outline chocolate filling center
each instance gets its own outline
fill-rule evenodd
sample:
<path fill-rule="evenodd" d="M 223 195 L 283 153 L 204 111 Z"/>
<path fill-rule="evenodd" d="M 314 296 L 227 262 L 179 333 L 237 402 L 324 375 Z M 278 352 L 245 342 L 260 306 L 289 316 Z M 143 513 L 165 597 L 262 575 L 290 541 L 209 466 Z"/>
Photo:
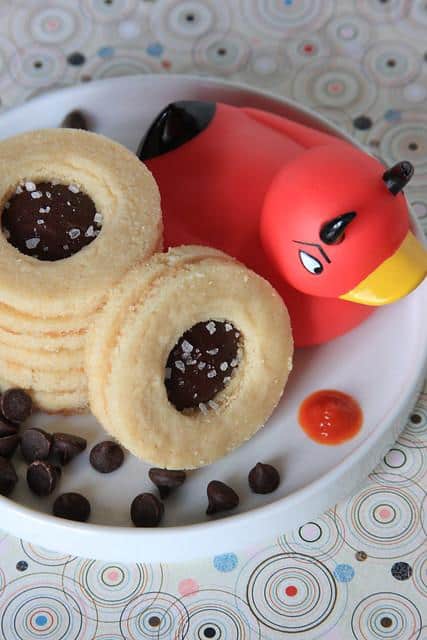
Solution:
<path fill-rule="evenodd" d="M 239 363 L 239 353 L 240 333 L 229 321 L 210 320 L 196 324 L 184 333 L 173 348 L 168 357 L 165 374 L 165 384 L 169 401 L 180 411 L 197 407 L 204 412 L 210 407 L 216 409 L 213 399 L 227 384 L 230 380 Z"/>
<path fill-rule="evenodd" d="M 55 261 L 70 257 L 95 240 L 99 233 L 102 225 L 102 216 L 96 209 L 93 201 L 74 184 L 65 185 L 48 182 L 35 183 L 28 181 L 19 185 L 10 199 L 5 203 L 2 215 L 2 230 L 9 242 L 22 253 L 44 261 Z"/>

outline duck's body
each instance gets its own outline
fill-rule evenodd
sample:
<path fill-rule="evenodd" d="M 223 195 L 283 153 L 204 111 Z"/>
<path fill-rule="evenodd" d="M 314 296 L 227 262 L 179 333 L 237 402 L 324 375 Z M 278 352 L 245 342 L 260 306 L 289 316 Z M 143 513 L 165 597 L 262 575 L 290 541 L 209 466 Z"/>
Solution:
<path fill-rule="evenodd" d="M 340 299 L 339 295 L 347 290 L 345 285 L 330 297 L 304 292 L 304 284 L 297 289 L 273 258 L 268 235 L 272 234 L 279 215 L 282 229 L 292 229 L 281 250 L 295 253 L 295 270 L 301 269 L 297 245 L 316 243 L 316 249 L 324 253 L 317 237 L 317 244 L 308 231 L 295 231 L 295 216 L 305 216 L 304 207 L 317 198 L 310 193 L 311 183 L 306 174 L 297 190 L 299 166 L 306 156 L 308 174 L 311 164 L 326 161 L 331 154 L 357 152 L 346 143 L 336 138 L 275 115 L 253 109 L 241 109 L 217 103 L 198 131 L 182 143 L 178 124 L 172 121 L 170 130 L 162 133 L 177 138 L 177 145 L 168 143 L 165 148 L 153 146 L 160 117 L 153 126 L 142 146 L 140 156 L 152 171 L 160 187 L 165 231 L 166 247 L 184 244 L 209 245 L 230 254 L 270 281 L 283 297 L 290 313 L 296 346 L 305 346 L 323 343 L 350 330 L 370 315 L 375 308 Z M 279 175 L 286 186 L 287 166 L 289 170 L 290 190 L 294 192 L 291 200 L 284 197 L 279 213 L 265 210 L 278 205 L 270 188 Z M 332 196 L 330 210 L 324 212 L 324 197 L 321 203 L 318 223 L 315 227 L 316 237 L 323 222 L 342 212 L 339 196 L 336 207 Z M 396 249 L 409 226 L 408 217 L 388 242 L 388 256 Z M 355 278 L 356 283 L 367 275 L 368 271 Z M 377 161 L 367 156 L 376 167 L 370 171 L 376 171 Z M 335 264 L 336 274 L 339 279 L 339 268 Z M 362 235 L 360 251 L 364 251 Z M 332 176 L 330 190 L 334 193 Z M 332 255 L 338 248 L 331 247 Z M 313 154 L 310 150 L 322 148 Z M 385 196 L 389 195 L 383 184 Z M 362 158 L 366 155 L 357 150 Z"/>

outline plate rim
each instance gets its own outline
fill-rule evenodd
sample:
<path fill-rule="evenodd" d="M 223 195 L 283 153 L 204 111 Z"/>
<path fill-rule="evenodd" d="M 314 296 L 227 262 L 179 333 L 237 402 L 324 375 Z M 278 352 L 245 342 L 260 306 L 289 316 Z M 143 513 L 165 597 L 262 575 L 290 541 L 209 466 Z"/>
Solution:
<path fill-rule="evenodd" d="M 210 540 L 217 535 L 224 549 L 224 541 L 229 539 L 234 549 L 239 543 L 233 533 L 244 526 L 254 529 L 256 521 L 261 526 L 263 521 L 279 520 L 285 503 L 287 508 L 296 508 L 304 502 L 312 500 L 314 495 L 330 484 L 333 479 L 337 482 L 356 465 L 369 457 L 369 453 L 383 440 L 396 420 L 403 422 L 403 416 L 408 413 L 420 389 L 427 370 L 427 332 L 425 332 L 423 343 L 414 350 L 413 358 L 414 366 L 412 379 L 403 387 L 397 405 L 393 406 L 392 416 L 385 415 L 357 448 L 346 455 L 339 464 L 305 486 L 268 504 L 255 507 L 244 512 L 209 521 L 151 529 L 139 529 L 129 525 L 122 526 L 91 523 L 82 523 L 61 519 L 16 502 L 11 498 L 0 496 L 0 512 L 5 517 L 2 526 L 15 536 L 27 529 L 50 527 L 49 544 L 54 550 L 62 550 L 66 547 L 75 547 L 75 536 L 81 537 L 80 551 L 87 545 L 92 549 L 103 545 L 98 537 L 109 538 L 115 544 L 134 541 L 149 547 L 150 553 L 143 555 L 153 561 L 181 558 L 186 559 L 199 557 L 206 554 L 206 545 L 202 545 L 191 554 L 192 542 L 208 533 Z M 371 155 L 366 147 L 321 114 L 293 100 L 239 82 L 193 74 L 141 74 L 96 80 L 84 85 L 76 85 L 49 91 L 0 114 L 0 124 L 9 117 L 33 109 L 35 104 L 49 103 L 59 96 L 91 93 L 100 86 L 136 84 L 142 81 L 152 81 L 168 84 L 174 81 L 186 81 L 219 89 L 228 88 L 275 103 L 280 108 L 292 109 L 320 123 L 322 129 L 330 132 Z M 101 549 L 94 557 L 122 560 L 129 560 L 129 555 L 126 551 L 115 559 Z M 165 542 L 173 538 L 177 541 L 173 553 L 165 553 Z M 420 225 L 411 210 L 412 221 L 418 237 L 424 239 Z M 72 544 L 60 544 L 52 547 L 52 538 L 64 540 L 72 535 Z M 184 541 L 187 537 L 184 554 L 179 551 L 180 543 Z M 32 541 L 41 542 L 39 534 L 32 536 Z M 427 300 L 427 287 L 424 292 L 417 295 Z M 324 505 L 319 505 L 319 512 L 324 511 Z M 347 488 L 339 500 L 349 493 Z M 257 538 L 265 541 L 265 533 Z M 399 433 L 393 432 L 393 442 Z M 381 457 L 380 453 L 375 455 L 376 461 Z M 212 542 L 208 546 L 212 553 Z"/>

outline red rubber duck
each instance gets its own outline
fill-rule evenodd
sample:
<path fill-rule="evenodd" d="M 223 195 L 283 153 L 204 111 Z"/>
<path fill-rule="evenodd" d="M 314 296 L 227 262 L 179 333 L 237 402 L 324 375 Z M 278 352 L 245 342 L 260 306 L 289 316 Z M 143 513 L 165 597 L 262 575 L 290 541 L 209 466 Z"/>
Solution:
<path fill-rule="evenodd" d="M 408 294 L 423 280 L 427 272 L 427 252 L 411 232 L 407 204 L 402 191 L 413 174 L 413 166 L 405 160 L 386 170 L 378 160 L 338 138 L 261 110 L 197 101 L 181 101 L 170 104 L 158 115 L 139 147 L 138 155 L 148 166 L 159 184 L 164 218 L 166 247 L 187 244 L 209 245 L 232 255 L 269 280 L 281 294 L 289 310 L 296 346 L 305 346 L 324 343 L 350 330 L 364 320 L 376 306 L 392 302 Z"/>

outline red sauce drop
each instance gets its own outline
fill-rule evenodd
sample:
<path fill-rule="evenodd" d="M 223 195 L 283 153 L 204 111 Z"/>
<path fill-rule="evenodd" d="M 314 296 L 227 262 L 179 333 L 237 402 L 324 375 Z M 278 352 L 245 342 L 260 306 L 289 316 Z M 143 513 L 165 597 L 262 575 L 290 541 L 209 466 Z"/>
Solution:
<path fill-rule="evenodd" d="M 290 597 L 293 597 L 297 595 L 297 591 L 298 591 L 296 587 L 292 585 L 291 585 L 285 588 L 285 594 Z"/>
<path fill-rule="evenodd" d="M 299 423 L 306 434 L 315 441 L 322 444 L 333 445 L 340 444 L 354 437 L 359 431 L 362 425 L 363 417 L 362 410 L 354 398 L 342 392 L 334 390 L 320 390 L 307 397 L 300 406 L 299 415 Z"/>

